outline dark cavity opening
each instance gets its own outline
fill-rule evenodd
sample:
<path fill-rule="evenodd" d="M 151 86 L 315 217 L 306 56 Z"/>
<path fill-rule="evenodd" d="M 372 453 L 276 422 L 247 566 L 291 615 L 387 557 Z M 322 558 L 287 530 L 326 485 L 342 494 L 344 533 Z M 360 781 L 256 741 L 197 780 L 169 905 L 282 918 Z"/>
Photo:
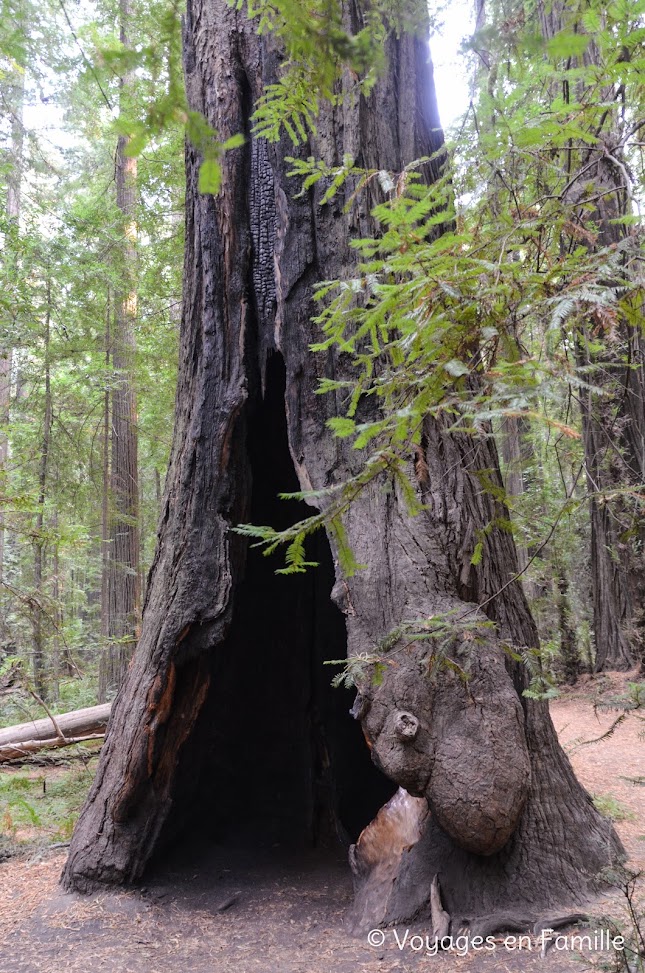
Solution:
<path fill-rule="evenodd" d="M 347 653 L 345 618 L 329 598 L 335 579 L 331 551 L 323 530 L 309 539 L 306 559 L 319 562 L 319 567 L 289 577 L 274 573 L 285 562 L 282 552 L 268 558 L 258 549 L 249 548 L 244 579 L 236 586 L 233 623 L 226 641 L 212 651 L 210 693 L 182 759 L 175 789 L 172 832 L 187 824 L 219 843 L 337 848 L 354 840 L 397 789 L 373 764 L 359 723 L 350 716 L 355 690 L 330 686 L 337 669 L 323 664 L 325 660 L 344 659 Z M 305 517 L 308 509 L 302 502 L 277 499 L 279 494 L 300 489 L 288 446 L 285 406 L 285 367 L 280 355 L 269 357 L 264 396 L 250 415 L 248 447 L 252 476 L 251 522 L 283 528 Z"/>

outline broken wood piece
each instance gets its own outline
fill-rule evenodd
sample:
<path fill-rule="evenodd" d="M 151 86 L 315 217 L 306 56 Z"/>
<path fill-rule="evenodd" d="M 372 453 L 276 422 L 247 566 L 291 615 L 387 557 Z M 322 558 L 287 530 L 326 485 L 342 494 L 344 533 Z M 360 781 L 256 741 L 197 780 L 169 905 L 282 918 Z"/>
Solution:
<path fill-rule="evenodd" d="M 75 737 L 66 737 L 63 742 L 58 736 L 47 740 L 33 740 L 15 744 L 8 744 L 0 747 L 0 763 L 24 759 L 42 750 L 60 748 L 95 740 L 104 740 L 105 733 L 98 733 Z"/>
<path fill-rule="evenodd" d="M 355 900 L 347 920 L 349 928 L 356 934 L 362 933 L 371 926 L 391 925 L 404 918 L 391 908 L 392 895 L 398 881 L 403 861 L 410 848 L 416 844 L 423 833 L 428 817 L 428 806 L 424 798 L 413 797 L 402 787 L 393 796 L 378 812 L 374 820 L 363 829 L 356 844 L 350 847 L 349 857 L 354 879 Z M 423 897 L 423 908 L 427 902 L 427 890 Z"/>
<path fill-rule="evenodd" d="M 237 903 L 242 893 L 238 891 L 232 894 L 227 897 L 215 907 L 214 911 L 221 914 L 226 911 L 230 908 Z"/>

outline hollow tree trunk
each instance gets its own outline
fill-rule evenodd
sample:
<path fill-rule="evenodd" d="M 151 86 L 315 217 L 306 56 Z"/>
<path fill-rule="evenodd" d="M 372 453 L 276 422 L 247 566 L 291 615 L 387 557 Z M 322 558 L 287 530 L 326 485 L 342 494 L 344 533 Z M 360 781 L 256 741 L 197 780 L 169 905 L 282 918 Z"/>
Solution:
<path fill-rule="evenodd" d="M 228 527 L 252 518 L 251 498 L 260 477 L 272 482 L 274 435 L 262 423 L 270 411 L 272 362 L 284 359 L 286 423 L 291 460 L 303 489 L 322 488 L 360 469 L 362 457 L 328 431 L 325 420 L 343 410 L 343 402 L 314 394 L 321 376 L 351 377 L 351 368 L 342 354 L 311 354 L 314 282 L 354 273 L 355 256 L 347 240 L 375 232 L 368 200 L 360 199 L 345 213 L 343 196 L 320 206 L 324 185 L 297 197 L 298 183 L 286 175 L 294 148 L 287 140 L 272 145 L 250 136 L 250 114 L 264 84 L 274 81 L 280 58 L 272 43 L 223 0 L 190 0 L 186 18 L 185 61 L 189 99 L 224 139 L 242 130 L 247 144 L 224 158 L 221 194 L 216 198 L 197 193 L 199 157 L 187 148 L 187 208 L 184 305 L 174 443 L 138 649 L 115 706 L 96 778 L 74 833 L 62 880 L 66 887 L 84 891 L 106 882 L 129 882 L 142 875 L 170 815 L 188 801 L 181 772 L 187 753 L 197 751 L 209 721 L 199 719 L 218 690 L 219 673 L 236 667 L 243 673 L 228 732 L 241 734 L 254 712 L 243 685 L 251 679 L 249 614 L 260 613 L 257 638 L 271 622 L 272 601 L 266 598 L 244 541 Z M 506 532 L 487 533 L 481 565 L 471 565 L 476 530 L 505 512 L 482 487 L 477 473 L 485 469 L 501 488 L 493 439 L 450 434 L 440 422 L 427 419 L 423 439 L 427 469 L 417 486 L 426 512 L 411 518 L 399 487 L 386 476 L 364 488 L 344 520 L 361 572 L 344 578 L 335 558 L 332 598 L 344 614 L 349 656 L 389 649 L 380 686 L 364 675 L 354 710 L 371 745 L 372 758 L 393 781 L 430 805 L 418 842 L 404 852 L 389 895 L 370 905 L 362 893 L 366 862 L 359 846 L 353 854 L 358 889 L 355 924 L 406 918 L 425 908 L 437 872 L 448 911 L 475 917 L 507 907 L 545 907 L 584 897 L 618 845 L 610 825 L 595 810 L 560 748 L 545 703 L 523 698 L 524 672 L 508 658 L 503 645 L 536 646 L 537 634 L 520 585 L 511 580 L 518 565 L 512 539 Z M 361 166 L 395 170 L 441 146 L 441 138 L 426 44 L 405 35 L 388 40 L 389 67 L 367 100 L 349 95 L 336 107 L 323 106 L 316 137 L 296 151 L 337 164 L 350 152 Z M 445 645 L 396 638 L 404 623 L 453 613 L 487 621 L 475 603 L 486 601 L 496 628 L 458 628 Z M 347 21 L 355 31 L 362 23 L 359 4 L 346 5 Z M 280 756 L 285 767 L 294 757 L 297 735 Z M 454 662 L 432 671 L 432 660 L 443 652 Z M 227 797 L 216 779 L 213 808 Z M 472 670 L 466 683 L 455 673 L 459 666 Z M 426 179 L 437 177 L 434 164 L 426 165 Z M 251 795 L 258 774 L 243 782 Z M 284 675 L 300 664 L 296 652 Z"/>

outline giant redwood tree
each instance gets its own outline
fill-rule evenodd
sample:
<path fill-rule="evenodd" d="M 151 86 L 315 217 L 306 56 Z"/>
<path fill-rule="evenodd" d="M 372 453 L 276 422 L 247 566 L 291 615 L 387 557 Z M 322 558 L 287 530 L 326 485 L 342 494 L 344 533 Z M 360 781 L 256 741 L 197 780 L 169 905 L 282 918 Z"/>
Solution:
<path fill-rule="evenodd" d="M 302 517 L 302 502 L 277 500 L 277 492 L 312 491 L 325 504 L 321 491 L 361 472 L 364 456 L 331 433 L 326 421 L 345 409 L 340 392 L 316 395 L 320 378 L 352 378 L 350 356 L 339 352 L 312 353 L 315 282 L 352 275 L 357 259 L 348 241 L 376 233 L 369 196 L 358 195 L 347 208 L 352 185 L 323 203 L 324 179 L 301 194 L 287 156 L 320 157 L 333 167 L 348 153 L 364 168 L 394 172 L 442 147 L 427 44 L 405 32 L 387 38 L 387 66 L 369 94 L 359 94 L 352 71 L 344 72 L 335 105 L 324 103 L 310 141 L 296 150 L 287 137 L 273 144 L 253 135 L 251 117 L 262 91 L 279 76 L 282 57 L 278 43 L 223 0 L 189 0 L 185 28 L 185 68 L 189 101 L 224 139 L 244 132 L 245 143 L 224 157 L 218 196 L 198 192 L 200 155 L 188 146 L 185 281 L 176 426 L 156 554 L 150 575 L 139 647 L 115 706 L 96 778 L 73 837 L 62 883 L 79 891 L 136 880 L 167 840 L 202 810 L 206 828 L 225 835 L 235 827 L 315 841 L 331 822 L 354 839 L 398 785 L 400 789 L 349 852 L 356 881 L 355 925 L 422 915 L 437 874 L 447 911 L 472 920 L 519 908 L 529 915 L 581 900 L 595 887 L 597 874 L 621 849 L 609 823 L 598 814 L 559 746 L 545 702 L 522 695 L 527 683 L 518 655 L 537 644 L 536 630 L 520 586 L 512 535 L 486 529 L 481 560 L 472 557 L 474 534 L 504 516 L 497 457 L 491 437 L 454 432 L 441 418 L 427 417 L 416 453 L 410 446 L 408 477 L 424 509 L 413 517 L 403 484 L 387 467 L 366 482 L 342 517 L 344 530 L 313 535 L 307 555 L 319 568 L 284 578 L 231 527 L 250 522 L 284 527 Z M 331 690 L 322 660 L 365 655 L 385 660 L 359 673 L 352 722 L 341 690 Z M 354 35 L 363 25 L 363 5 L 352 0 L 343 5 L 344 25 Z M 345 573 L 339 545 L 346 539 L 362 569 Z M 378 406 L 372 399 L 359 402 L 359 416 L 369 417 Z M 425 180 L 439 176 L 439 162 L 425 163 Z M 460 625 L 430 626 L 437 619 L 463 619 Z"/>

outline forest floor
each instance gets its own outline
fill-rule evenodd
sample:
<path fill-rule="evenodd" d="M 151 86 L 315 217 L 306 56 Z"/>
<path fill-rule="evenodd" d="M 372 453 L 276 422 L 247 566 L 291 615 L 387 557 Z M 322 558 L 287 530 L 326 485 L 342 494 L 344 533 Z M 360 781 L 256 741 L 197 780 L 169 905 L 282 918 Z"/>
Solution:
<path fill-rule="evenodd" d="M 81 897 L 62 894 L 58 882 L 66 851 L 44 850 L 0 863 L 0 973 L 166 973 L 170 968 L 178 973 L 399 973 L 436 968 L 446 972 L 573 973 L 582 969 L 601 968 L 608 954 L 551 950 L 541 959 L 538 944 L 520 951 L 509 949 L 500 939 L 494 952 L 482 953 L 454 951 L 433 956 L 398 945 L 393 930 L 386 930 L 383 946 L 370 946 L 365 938 L 354 938 L 343 930 L 343 917 L 351 897 L 351 877 L 345 861 L 315 854 L 288 858 L 278 848 L 260 853 L 201 847 L 190 855 L 177 856 L 136 891 Z M 634 868 L 645 868 L 645 788 L 631 782 L 645 775 L 642 711 L 626 715 L 607 737 L 621 710 L 596 709 L 595 703 L 619 698 L 627 685 L 624 676 L 589 679 L 551 703 L 555 725 L 577 773 L 602 810 L 613 817 Z M 594 906 L 594 914 L 621 914 L 622 902 L 617 894 Z"/>

